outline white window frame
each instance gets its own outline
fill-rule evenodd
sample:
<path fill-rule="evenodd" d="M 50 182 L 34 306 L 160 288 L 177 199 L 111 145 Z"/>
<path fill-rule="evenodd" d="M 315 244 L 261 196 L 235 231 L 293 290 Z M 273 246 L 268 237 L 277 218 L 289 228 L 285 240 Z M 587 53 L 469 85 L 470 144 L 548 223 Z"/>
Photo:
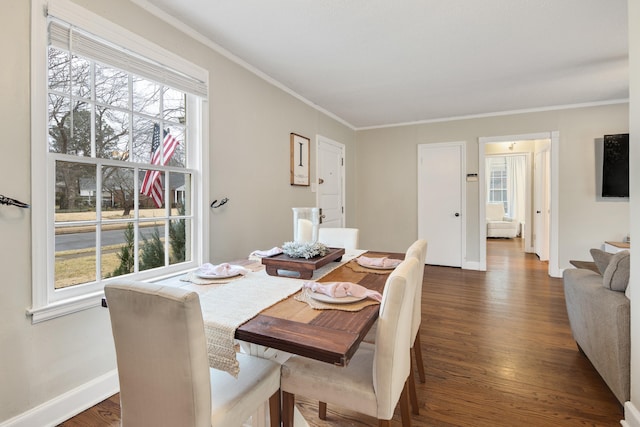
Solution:
<path fill-rule="evenodd" d="M 55 251 L 55 242 L 53 236 L 53 214 L 56 194 L 48 188 L 55 177 L 48 158 L 48 120 L 47 85 L 48 15 L 63 20 L 115 45 L 136 53 L 203 82 L 208 86 L 208 72 L 155 44 L 67 0 L 32 0 L 31 81 L 31 107 L 32 227 L 32 306 L 26 310 L 32 317 L 32 322 L 36 323 L 100 305 L 104 295 L 103 288 L 105 281 L 58 290 L 54 289 L 54 264 L 51 260 Z M 187 97 L 189 114 L 188 133 L 192 135 L 187 153 L 187 164 L 193 172 L 192 224 L 193 253 L 189 262 L 126 276 L 138 280 L 152 280 L 180 273 L 196 267 L 209 257 L 207 206 L 205 198 L 209 191 L 207 162 L 208 154 L 208 104 L 205 97 L 193 102 L 193 97 Z"/>

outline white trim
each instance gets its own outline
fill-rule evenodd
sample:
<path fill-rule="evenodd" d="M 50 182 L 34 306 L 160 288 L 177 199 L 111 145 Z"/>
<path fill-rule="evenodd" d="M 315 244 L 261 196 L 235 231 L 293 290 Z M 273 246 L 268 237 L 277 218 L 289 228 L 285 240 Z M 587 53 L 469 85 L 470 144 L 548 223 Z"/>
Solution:
<path fill-rule="evenodd" d="M 640 410 L 634 406 L 633 402 L 627 401 L 624 405 L 624 413 L 625 419 L 621 420 L 621 425 L 624 427 L 640 427 Z"/>
<path fill-rule="evenodd" d="M 480 263 L 478 262 L 463 261 L 462 265 L 462 269 L 482 271 Z"/>
<path fill-rule="evenodd" d="M 468 115 L 445 117 L 441 118 L 389 124 L 360 127 L 355 128 L 356 131 L 409 126 L 445 122 L 483 118 L 511 115 L 524 114 L 551 111 L 582 108 L 629 103 L 629 98 L 623 99 L 616 99 L 594 102 L 550 106 L 534 108 L 502 111 Z"/>
<path fill-rule="evenodd" d="M 315 181 L 311 184 L 316 186 L 318 182 L 319 160 L 319 148 L 320 142 L 334 146 L 339 149 L 340 149 L 343 162 L 341 170 L 341 190 L 342 198 L 341 202 L 343 209 L 341 216 L 342 227 L 346 227 L 346 152 L 345 145 L 341 143 L 320 135 L 316 135 L 316 145 L 315 156 L 316 160 L 315 171 Z M 316 206 L 319 206 L 319 199 L 320 195 L 319 191 L 316 191 Z"/>
<path fill-rule="evenodd" d="M 559 188 L 559 131 L 551 131 L 551 190 L 550 199 L 551 211 L 549 261 L 549 272 L 550 276 L 558 278 L 562 277 L 562 271 L 559 267 Z"/>
<path fill-rule="evenodd" d="M 506 142 L 528 140 L 547 139 L 551 141 L 551 173 L 550 194 L 551 216 L 549 246 L 549 263 L 548 272 L 551 277 L 561 277 L 562 272 L 559 268 L 558 251 L 558 246 L 559 196 L 559 131 L 552 131 L 515 135 L 509 135 L 489 137 L 481 137 L 478 139 L 479 145 L 479 154 L 478 158 L 479 162 L 479 213 L 479 231 L 480 258 L 479 262 L 482 271 L 486 271 L 486 226 L 484 226 L 486 219 L 486 207 L 484 201 L 486 199 L 485 174 L 484 165 L 486 157 L 485 150 L 486 143 Z"/>
<path fill-rule="evenodd" d="M 47 66 L 47 29 L 45 12 L 46 0 L 32 0 L 31 27 L 31 79 L 30 83 L 31 99 L 31 217 L 31 236 L 47 236 L 47 206 L 53 197 L 48 197 L 42 174 L 46 172 L 47 165 L 46 156 L 41 145 L 36 144 L 32 141 L 47 141 L 47 126 L 42 124 L 48 123 L 47 110 L 45 95 L 47 91 L 47 78 L 46 74 Z M 47 248 L 43 249 L 32 244 L 31 270 L 32 274 L 32 307 L 41 307 L 47 305 L 47 287 L 34 284 L 48 283 L 47 268 L 41 267 L 47 265 L 47 253 L 55 242 L 47 242 Z M 39 69 L 43 72 L 33 72 Z"/>
<path fill-rule="evenodd" d="M 119 391 L 119 384 L 117 370 L 113 370 L 79 386 L 66 392 L 42 404 L 6 421 L 0 423 L 0 427 L 23 427 L 42 426 L 44 427 L 55 426 L 106 399 Z"/>
<path fill-rule="evenodd" d="M 40 307 L 32 308 L 27 308 L 27 315 L 32 316 L 32 322 L 33 324 L 59 317 L 91 308 L 101 306 L 102 299 L 104 296 L 104 291 L 84 295 L 80 295 L 76 297 L 50 303 Z"/>

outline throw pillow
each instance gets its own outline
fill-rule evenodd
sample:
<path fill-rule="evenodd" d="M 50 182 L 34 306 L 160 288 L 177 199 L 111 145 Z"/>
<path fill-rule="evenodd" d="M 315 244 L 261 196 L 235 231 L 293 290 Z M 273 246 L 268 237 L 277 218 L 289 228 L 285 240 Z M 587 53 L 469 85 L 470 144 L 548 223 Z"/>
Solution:
<path fill-rule="evenodd" d="M 620 251 L 613 255 L 603 275 L 603 285 L 612 290 L 622 292 L 626 290 L 629 281 L 630 267 L 630 251 Z"/>
<path fill-rule="evenodd" d="M 597 268 L 601 275 L 603 275 L 608 266 L 610 261 L 613 256 L 613 254 L 606 252 L 602 250 L 593 248 L 594 249 L 590 249 L 590 253 L 595 263 Z"/>

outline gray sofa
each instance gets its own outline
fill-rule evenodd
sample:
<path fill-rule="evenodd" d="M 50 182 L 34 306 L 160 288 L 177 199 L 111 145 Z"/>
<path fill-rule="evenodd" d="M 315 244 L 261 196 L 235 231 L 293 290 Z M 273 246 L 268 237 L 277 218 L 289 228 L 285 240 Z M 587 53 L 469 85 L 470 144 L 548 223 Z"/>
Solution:
<path fill-rule="evenodd" d="M 591 252 L 601 274 L 585 269 L 568 269 L 564 271 L 563 278 L 566 306 L 573 336 L 579 348 L 587 357 L 621 404 L 630 399 L 630 302 L 625 293 L 628 284 L 629 272 L 629 252 L 625 251 L 612 255 L 592 248 Z"/>

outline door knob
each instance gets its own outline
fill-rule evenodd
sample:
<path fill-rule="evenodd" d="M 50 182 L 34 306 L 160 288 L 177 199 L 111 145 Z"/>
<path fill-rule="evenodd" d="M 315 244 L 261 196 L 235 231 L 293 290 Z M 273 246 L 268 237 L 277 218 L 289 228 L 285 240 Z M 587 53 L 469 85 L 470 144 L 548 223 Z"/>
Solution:
<path fill-rule="evenodd" d="M 454 217 L 459 217 L 460 215 L 461 214 L 456 212 L 454 215 L 456 216 Z"/>
<path fill-rule="evenodd" d="M 539 210 L 537 210 L 536 213 L 539 214 L 542 212 Z"/>
<path fill-rule="evenodd" d="M 319 178 L 318 182 L 319 184 L 323 184 L 324 183 L 324 179 L 320 178 Z"/>

